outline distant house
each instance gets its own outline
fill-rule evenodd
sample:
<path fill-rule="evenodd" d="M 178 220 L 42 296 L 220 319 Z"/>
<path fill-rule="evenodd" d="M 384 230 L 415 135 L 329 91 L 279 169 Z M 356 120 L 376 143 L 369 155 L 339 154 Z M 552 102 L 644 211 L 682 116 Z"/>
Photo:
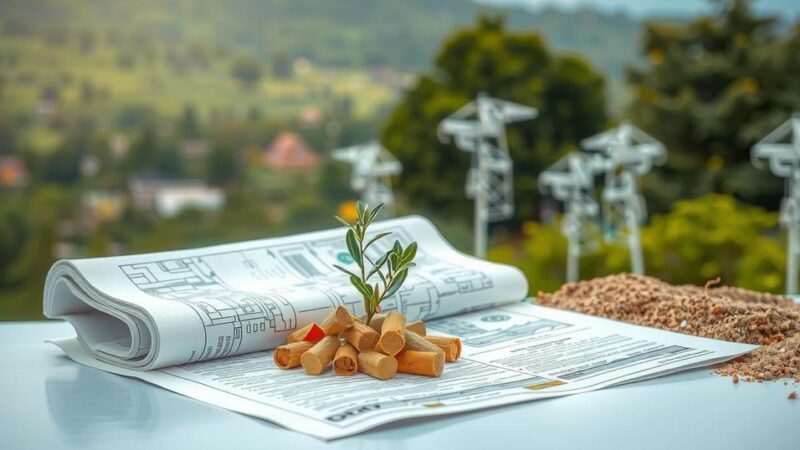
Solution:
<path fill-rule="evenodd" d="M 26 165 L 23 159 L 18 156 L 0 156 L 0 187 L 7 188 L 17 188 L 27 186 L 28 178 L 28 173 Z"/>
<path fill-rule="evenodd" d="M 222 189 L 200 185 L 193 186 L 177 186 L 165 187 L 158 190 L 155 197 L 155 209 L 157 214 L 163 217 L 173 217 L 178 215 L 183 211 L 189 209 L 195 209 L 205 211 L 215 211 L 219 210 L 224 206 L 225 200 L 225 195 Z"/>
<path fill-rule="evenodd" d="M 281 132 L 262 153 L 262 163 L 267 167 L 281 171 L 312 171 L 317 169 L 321 163 L 320 155 L 309 146 L 301 137 L 294 133 L 290 132 Z"/>
<path fill-rule="evenodd" d="M 206 211 L 216 211 L 223 207 L 226 199 L 224 191 L 218 188 L 210 187 L 198 180 L 186 179 L 166 179 L 150 175 L 144 175 L 132 178 L 129 182 L 129 189 L 133 205 L 136 209 L 153 211 L 163 217 L 173 217 L 188 209 L 196 209 Z"/>

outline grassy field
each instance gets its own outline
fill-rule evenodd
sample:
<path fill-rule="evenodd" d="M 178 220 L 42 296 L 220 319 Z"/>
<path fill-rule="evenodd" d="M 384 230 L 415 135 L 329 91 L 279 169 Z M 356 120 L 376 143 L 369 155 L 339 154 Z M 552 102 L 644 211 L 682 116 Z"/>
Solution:
<path fill-rule="evenodd" d="M 43 39 L 30 37 L 8 37 L 0 40 L 0 55 L 15 55 L 16 61 L 12 64 L 0 62 L 0 73 L 5 81 L 0 112 L 13 116 L 30 114 L 47 88 L 57 93 L 58 112 L 65 117 L 92 117 L 98 119 L 101 126 L 113 127 L 112 121 L 126 108 L 152 109 L 159 117 L 178 118 L 187 105 L 194 105 L 200 120 L 210 120 L 214 114 L 232 117 L 244 117 L 253 110 L 272 117 L 294 118 L 310 105 L 326 111 L 336 111 L 336 105 L 346 101 L 351 105 L 348 112 L 355 118 L 367 118 L 397 98 L 397 88 L 391 84 L 376 81 L 365 69 L 311 69 L 305 73 L 285 79 L 271 78 L 264 67 L 262 79 L 252 87 L 246 87 L 230 75 L 232 57 L 220 56 L 208 59 L 208 64 L 180 69 L 168 61 L 166 48 L 149 59 L 138 57 L 128 66 L 119 64 L 120 50 L 105 46 L 98 46 L 89 53 L 83 52 L 76 46 L 49 46 Z M 33 126 L 23 134 L 31 146 L 48 148 L 55 140 L 49 131 Z M 92 92 L 87 98 L 87 85 Z"/>

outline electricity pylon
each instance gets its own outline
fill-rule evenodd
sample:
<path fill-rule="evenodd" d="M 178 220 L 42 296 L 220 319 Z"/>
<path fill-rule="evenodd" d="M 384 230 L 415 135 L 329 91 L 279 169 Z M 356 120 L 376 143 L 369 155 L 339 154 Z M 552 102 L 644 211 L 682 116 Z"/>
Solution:
<path fill-rule="evenodd" d="M 613 239 L 622 234 L 621 228 L 625 228 L 626 240 L 630 252 L 632 273 L 643 274 L 645 270 L 640 237 L 640 225 L 646 217 L 646 208 L 644 199 L 639 193 L 638 178 L 652 170 L 654 164 L 662 164 L 666 159 L 666 149 L 663 144 L 647 134 L 627 123 L 623 123 L 618 127 L 584 139 L 581 144 L 585 151 L 596 154 L 593 165 L 596 171 L 605 173 L 603 196 L 604 235 L 607 240 Z M 618 216 L 623 219 L 624 225 L 619 225 Z"/>
<path fill-rule="evenodd" d="M 384 205 L 383 214 L 393 215 L 395 204 L 394 196 L 391 185 L 391 177 L 398 175 L 402 172 L 402 165 L 394 156 L 377 141 L 368 143 L 334 150 L 332 155 L 334 159 L 350 163 L 352 167 L 350 182 L 353 190 L 360 193 L 362 202 L 371 206 Z"/>
<path fill-rule="evenodd" d="M 573 282 L 579 280 L 579 265 L 580 257 L 585 247 L 593 245 L 593 236 L 587 234 L 587 229 L 594 224 L 599 214 L 599 206 L 593 194 L 595 170 L 591 156 L 586 154 L 574 152 L 563 157 L 550 167 L 539 175 L 539 182 L 540 190 L 544 193 L 550 192 L 553 198 L 564 203 L 565 207 L 565 213 L 561 228 L 562 234 L 568 239 L 567 266 L 567 281 Z"/>
<path fill-rule="evenodd" d="M 791 118 L 787 120 L 751 148 L 751 160 L 756 167 L 764 167 L 763 161 L 767 161 L 772 174 L 786 179 L 786 189 L 780 210 L 780 224 L 787 229 L 788 241 L 786 283 L 786 295 L 796 295 L 798 288 L 798 259 L 800 255 L 800 113 L 795 113 Z"/>
<path fill-rule="evenodd" d="M 488 234 L 488 223 L 509 218 L 513 215 L 513 163 L 509 154 L 505 131 L 505 124 L 535 118 L 538 111 L 534 108 L 493 98 L 484 93 L 480 93 L 477 98 L 443 120 L 439 125 L 437 132 L 440 140 L 445 143 L 452 137 L 458 148 L 472 155 L 465 190 L 468 198 L 474 199 L 474 255 L 481 257 L 485 257 Z"/>

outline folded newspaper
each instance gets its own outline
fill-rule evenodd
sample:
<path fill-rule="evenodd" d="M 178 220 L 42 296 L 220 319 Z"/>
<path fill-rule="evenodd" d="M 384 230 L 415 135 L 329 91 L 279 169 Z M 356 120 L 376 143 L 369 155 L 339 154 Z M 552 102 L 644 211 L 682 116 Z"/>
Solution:
<path fill-rule="evenodd" d="M 412 417 L 433 416 L 583 392 L 720 362 L 750 351 L 756 347 L 678 334 L 522 303 L 529 286 L 519 269 L 466 256 L 452 248 L 429 221 L 417 216 L 374 223 L 373 232 L 391 231 L 402 243 L 419 242 L 416 263 L 402 289 L 382 303 L 383 310 L 400 310 L 411 320 L 425 319 L 431 333 L 461 337 L 463 344 L 461 360 L 448 366 L 442 378 L 429 378 L 403 374 L 385 382 L 360 374 L 354 377 L 306 376 L 300 371 L 283 371 L 274 366 L 270 350 L 284 342 L 288 333 L 313 321 L 319 321 L 337 306 L 345 306 L 355 315 L 364 314 L 361 296 L 331 264 L 353 264 L 343 243 L 343 229 L 188 250 L 104 258 L 58 261 L 50 270 L 45 284 L 44 313 L 48 318 L 63 318 L 73 325 L 78 337 L 53 341 L 72 359 L 88 366 L 136 378 L 221 407 L 268 420 L 327 440 L 347 436 L 383 424 Z M 385 252 L 393 239 L 376 242 L 374 254 Z"/>

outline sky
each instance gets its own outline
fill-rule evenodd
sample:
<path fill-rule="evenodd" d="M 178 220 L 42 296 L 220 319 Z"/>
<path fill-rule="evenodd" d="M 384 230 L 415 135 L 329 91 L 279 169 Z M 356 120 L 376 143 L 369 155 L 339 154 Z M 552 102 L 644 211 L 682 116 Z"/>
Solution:
<path fill-rule="evenodd" d="M 713 10 L 714 2 L 706 0 L 670 0 L 666 1 L 652 0 L 475 0 L 479 3 L 490 4 L 505 4 L 525 6 L 535 10 L 545 7 L 551 7 L 568 10 L 589 7 L 593 9 L 610 12 L 623 11 L 634 16 L 642 17 L 659 15 L 680 16 L 690 16 L 702 12 L 707 12 Z M 776 13 L 787 18 L 800 18 L 800 0 L 756 0 L 754 4 L 756 9 L 761 12 Z"/>

